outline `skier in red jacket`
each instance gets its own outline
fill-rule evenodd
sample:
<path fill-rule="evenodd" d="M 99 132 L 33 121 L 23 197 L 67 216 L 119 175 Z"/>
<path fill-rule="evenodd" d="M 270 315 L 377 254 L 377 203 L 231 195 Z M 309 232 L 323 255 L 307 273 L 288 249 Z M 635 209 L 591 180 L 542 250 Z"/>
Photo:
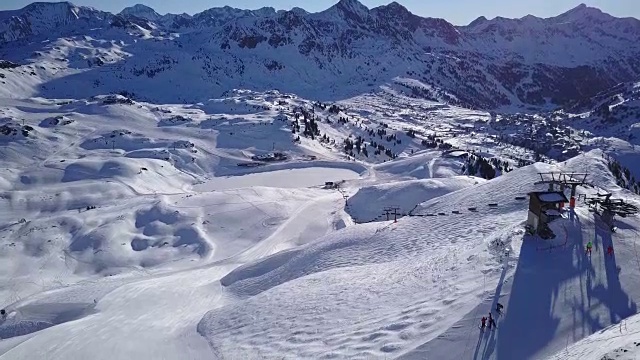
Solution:
<path fill-rule="evenodd" d="M 607 249 L 607 254 L 612 257 L 613 255 L 613 248 L 610 244 Z"/>
<path fill-rule="evenodd" d="M 481 319 L 481 329 L 484 330 L 486 326 L 486 322 L 487 318 L 483 316 Z"/>

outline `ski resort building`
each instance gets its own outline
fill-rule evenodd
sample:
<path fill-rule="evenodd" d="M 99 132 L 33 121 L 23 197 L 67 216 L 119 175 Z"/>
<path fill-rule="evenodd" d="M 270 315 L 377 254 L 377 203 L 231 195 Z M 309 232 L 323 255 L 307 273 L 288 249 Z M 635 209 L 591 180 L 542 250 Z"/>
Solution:
<path fill-rule="evenodd" d="M 560 191 L 543 191 L 539 192 L 533 192 L 529 193 L 529 209 L 528 213 L 527 226 L 535 232 L 538 233 L 548 228 L 547 224 L 556 218 L 560 216 L 560 211 L 564 204 L 568 202 L 568 200 L 564 193 Z"/>

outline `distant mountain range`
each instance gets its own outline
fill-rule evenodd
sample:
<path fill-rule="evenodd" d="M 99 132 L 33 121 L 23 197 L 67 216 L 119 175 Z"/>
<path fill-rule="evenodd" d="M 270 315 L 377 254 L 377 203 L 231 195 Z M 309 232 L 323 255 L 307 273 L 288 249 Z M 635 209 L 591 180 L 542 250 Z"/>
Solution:
<path fill-rule="evenodd" d="M 355 0 L 342 0 L 325 11 L 313 14 L 297 8 L 285 12 L 266 7 L 258 10 L 244 10 L 227 7 L 210 9 L 194 15 L 180 14 L 161 15 L 146 5 L 135 5 L 115 14 L 67 3 L 34 3 L 20 10 L 0 12 L 0 58 L 25 66 L 32 64 L 46 68 L 35 71 L 33 86 L 19 91 L 4 91 L 15 95 L 61 97 L 126 91 L 148 101 L 201 101 L 233 88 L 274 89 L 293 92 L 313 98 L 330 99 L 377 89 L 380 85 L 422 97 L 476 108 L 493 109 L 522 108 L 546 109 L 572 105 L 621 83 L 640 79 L 640 20 L 633 18 L 617 18 L 584 4 L 553 18 L 525 17 L 518 19 L 480 17 L 467 26 L 455 26 L 442 19 L 419 17 L 396 2 L 370 9 Z"/>

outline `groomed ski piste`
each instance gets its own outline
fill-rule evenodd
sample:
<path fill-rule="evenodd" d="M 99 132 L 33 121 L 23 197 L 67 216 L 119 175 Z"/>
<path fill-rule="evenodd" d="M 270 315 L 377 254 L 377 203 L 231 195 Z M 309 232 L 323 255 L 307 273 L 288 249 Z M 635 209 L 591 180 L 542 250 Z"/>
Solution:
<path fill-rule="evenodd" d="M 254 93 L 229 100 L 192 105 L 113 104 L 102 98 L 85 100 L 3 99 L 2 116 L 31 125 L 30 136 L 2 136 L 0 166 L 0 306 L 8 312 L 0 324 L 0 359 L 392 359 L 600 359 L 589 347 L 592 340 L 611 347 L 606 354 L 631 345 L 640 293 L 638 250 L 640 218 L 617 219 L 618 230 L 611 234 L 582 203 L 551 225 L 558 238 L 547 242 L 525 234 L 528 201 L 515 199 L 546 187 L 534 184 L 545 171 L 588 171 L 592 183 L 634 204 L 639 198 L 618 187 L 598 149 L 559 164 L 537 163 L 511 171 L 489 181 L 461 174 L 462 160 L 438 150 L 422 150 L 418 141 L 403 138 L 398 159 L 347 159 L 338 149 L 306 138 L 294 143 L 280 95 Z M 440 126 L 477 120 L 472 112 L 451 107 L 431 120 Z M 480 147 L 499 156 L 510 150 L 460 135 L 454 139 L 460 148 Z M 504 314 L 496 317 L 498 329 L 479 329 L 480 320 L 499 302 L 505 306 Z M 385 107 L 378 112 L 368 109 L 368 120 L 385 119 L 393 128 L 397 124 L 386 115 L 393 110 L 388 99 L 367 97 Z M 358 126 L 321 123 L 321 131 L 339 139 L 348 137 Z M 259 166 L 237 166 L 272 152 L 286 152 L 288 160 Z M 385 207 L 398 207 L 401 215 L 397 222 L 380 217 Z M 302 99 L 287 97 L 288 107 L 309 105 Z M 588 240 L 596 245 L 591 257 L 583 251 Z M 603 251 L 611 243 L 616 251 L 611 258 Z M 362 99 L 353 99 L 351 105 L 366 107 Z M 579 191 L 593 195 L 596 189 L 579 187 Z M 324 184 L 338 182 L 339 190 Z"/>

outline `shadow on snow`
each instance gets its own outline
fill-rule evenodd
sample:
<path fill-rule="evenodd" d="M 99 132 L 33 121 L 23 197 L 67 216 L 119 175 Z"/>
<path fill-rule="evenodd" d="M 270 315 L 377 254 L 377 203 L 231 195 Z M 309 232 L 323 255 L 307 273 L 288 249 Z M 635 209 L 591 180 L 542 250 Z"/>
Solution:
<path fill-rule="evenodd" d="M 572 343 L 625 318 L 636 313 L 636 305 L 622 289 L 616 271 L 615 258 L 605 259 L 606 275 L 606 286 L 598 276 L 603 273 L 594 267 L 601 263 L 595 259 L 600 254 L 607 256 L 604 250 L 611 242 L 611 234 L 596 228 L 596 240 L 600 236 L 601 242 L 594 241 L 594 251 L 590 258 L 585 252 L 586 243 L 583 238 L 582 226 L 579 217 L 572 215 L 566 226 L 569 238 L 565 247 L 539 251 L 535 239 L 527 237 L 523 242 L 518 265 L 515 273 L 504 319 L 500 323 L 500 330 L 496 358 L 501 359 L 527 359 L 550 355 L 564 347 L 567 342 Z M 603 317 L 600 308 L 606 308 L 610 314 L 608 318 Z"/>

